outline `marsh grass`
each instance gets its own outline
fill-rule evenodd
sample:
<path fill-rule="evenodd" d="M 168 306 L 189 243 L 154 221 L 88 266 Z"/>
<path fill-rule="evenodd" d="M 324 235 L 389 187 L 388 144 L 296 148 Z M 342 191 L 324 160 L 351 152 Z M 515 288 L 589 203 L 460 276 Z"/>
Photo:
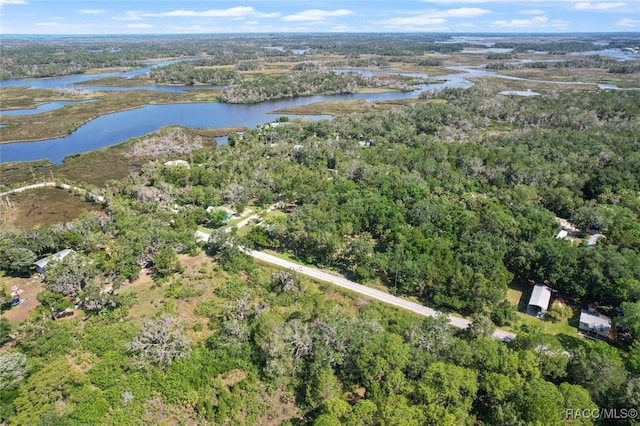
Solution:
<path fill-rule="evenodd" d="M 317 115 L 330 115 L 334 116 L 343 115 L 354 113 L 361 113 L 385 111 L 392 109 L 399 106 L 407 106 L 419 103 L 444 103 L 444 100 L 428 100 L 406 99 L 404 100 L 394 100 L 370 102 L 363 100 L 358 100 L 336 101 L 315 103 L 293 107 L 285 108 L 273 112 L 276 114 Z"/>
<path fill-rule="evenodd" d="M 83 197 L 72 193 L 66 190 L 52 187 L 34 189 L 14 194 L 8 196 L 10 207 L 4 199 L 0 211 L 0 218 L 16 226 L 26 228 L 42 225 L 50 225 L 62 222 L 68 222 L 88 211 L 101 211 L 101 205 L 85 201 Z"/>
<path fill-rule="evenodd" d="M 79 101 L 91 99 L 91 96 L 87 95 L 74 96 L 64 95 L 54 90 L 44 89 L 38 89 L 19 87 L 11 86 L 13 87 L 3 87 L 0 91 L 0 103 L 2 110 L 10 110 L 34 108 L 41 104 L 56 101 Z M 2 117 L 4 121 L 8 117 Z"/>
<path fill-rule="evenodd" d="M 523 91 L 529 89 L 538 93 L 545 93 L 558 92 L 562 90 L 571 90 L 588 91 L 601 90 L 594 84 L 562 84 L 528 80 L 512 80 L 493 77 L 485 77 L 481 78 L 466 78 L 470 81 L 487 89 L 491 92 L 497 95 L 500 91 Z"/>
<path fill-rule="evenodd" d="M 552 81 L 594 83 L 592 84 L 603 83 L 614 84 L 621 88 L 640 87 L 640 73 L 628 74 L 623 74 L 609 73 L 607 69 L 593 68 L 567 68 L 550 66 L 544 69 L 524 68 L 522 69 L 501 71 L 498 73 L 512 76 L 536 80 L 545 80 Z M 580 89 L 593 89 L 594 86 L 587 86 L 581 85 Z M 553 83 L 542 83 L 548 85 Z"/>

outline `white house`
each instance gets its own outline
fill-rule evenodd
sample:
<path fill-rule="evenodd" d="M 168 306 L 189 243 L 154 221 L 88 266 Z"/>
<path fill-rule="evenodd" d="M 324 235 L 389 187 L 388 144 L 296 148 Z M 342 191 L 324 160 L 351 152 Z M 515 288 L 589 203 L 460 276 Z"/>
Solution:
<path fill-rule="evenodd" d="M 579 322 L 579 331 L 591 337 L 595 337 L 606 340 L 611 330 L 611 319 L 608 317 L 597 313 L 582 309 Z"/>

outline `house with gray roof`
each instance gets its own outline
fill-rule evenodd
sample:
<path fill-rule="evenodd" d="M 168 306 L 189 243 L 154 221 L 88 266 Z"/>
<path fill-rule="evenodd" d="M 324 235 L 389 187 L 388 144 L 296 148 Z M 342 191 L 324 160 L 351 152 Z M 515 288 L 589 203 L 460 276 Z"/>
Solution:
<path fill-rule="evenodd" d="M 547 286 L 543 284 L 536 284 L 534 287 L 526 310 L 527 314 L 541 318 L 546 312 L 548 308 L 551 297 L 551 289 Z"/>
<path fill-rule="evenodd" d="M 42 275 L 46 273 L 46 267 L 50 261 L 59 261 L 63 259 L 70 254 L 76 252 L 71 249 L 65 249 L 61 251 L 47 257 L 34 262 L 35 269 L 37 273 L 42 274 Z"/>
<path fill-rule="evenodd" d="M 606 340 L 608 337 L 612 327 L 610 318 L 604 315 L 598 313 L 592 310 L 588 310 L 582 309 L 579 322 L 579 332 L 589 337 L 593 337 Z"/>

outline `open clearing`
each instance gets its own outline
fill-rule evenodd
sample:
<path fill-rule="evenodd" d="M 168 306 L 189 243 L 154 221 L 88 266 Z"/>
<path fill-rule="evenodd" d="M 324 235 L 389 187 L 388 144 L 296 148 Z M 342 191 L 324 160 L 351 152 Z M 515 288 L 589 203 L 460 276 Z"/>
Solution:
<path fill-rule="evenodd" d="M 34 189 L 10 195 L 0 200 L 0 219 L 16 226 L 25 228 L 42 225 L 50 225 L 62 222 L 68 222 L 78 217 L 85 212 L 101 210 L 101 206 L 97 203 L 85 201 L 82 196 L 75 195 L 68 190 L 52 187 Z"/>

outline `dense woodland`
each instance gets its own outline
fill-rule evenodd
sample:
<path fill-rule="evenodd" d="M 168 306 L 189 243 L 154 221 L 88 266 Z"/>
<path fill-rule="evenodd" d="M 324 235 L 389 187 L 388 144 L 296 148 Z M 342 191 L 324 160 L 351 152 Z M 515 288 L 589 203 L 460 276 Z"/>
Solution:
<path fill-rule="evenodd" d="M 288 62 L 298 62 L 301 56 L 293 51 L 302 51 L 306 54 L 344 56 L 348 66 L 368 66 L 372 61 L 382 66 L 389 61 L 418 62 L 423 61 L 422 54 L 436 52 L 444 54 L 461 51 L 466 48 L 478 48 L 477 44 L 457 41 L 447 34 L 350 34 L 286 35 L 277 36 L 259 35 L 238 37 L 221 35 L 157 36 L 114 36 L 106 38 L 59 36 L 42 39 L 3 38 L 0 42 L 0 79 L 47 77 L 84 73 L 93 69 L 116 67 L 140 67 L 148 60 L 168 58 L 202 57 L 204 61 L 221 65 L 238 65 L 241 61 Z M 586 38 L 563 41 L 548 41 L 514 37 L 514 41 L 501 41 L 495 44 L 495 48 L 512 48 L 514 52 L 543 51 L 558 55 L 574 52 L 594 50 L 593 41 Z M 626 36 L 612 41 L 610 47 L 637 47 L 637 40 Z M 423 65 L 436 65 L 432 62 Z"/>
<path fill-rule="evenodd" d="M 609 73 L 630 74 L 640 72 L 640 66 L 631 62 L 632 63 L 621 62 L 614 59 L 602 57 L 598 55 L 589 55 L 584 58 L 578 59 L 548 62 L 550 61 L 514 63 L 515 62 L 507 63 L 503 62 L 499 63 L 493 63 L 487 64 L 487 69 L 500 70 L 509 70 L 525 68 L 544 69 L 551 67 L 560 68 L 597 68 L 606 69 Z M 500 57 L 500 55 L 512 55 L 510 54 L 497 54 L 495 55 L 488 55 L 488 59 L 511 59 L 508 57 Z"/>
<path fill-rule="evenodd" d="M 190 168 L 150 162 L 126 179 L 108 183 L 104 212 L 87 214 L 69 223 L 25 230 L 4 225 L 0 234 L 0 264 L 7 275 L 28 274 L 34 260 L 68 247 L 77 253 L 51 265 L 38 298 L 42 305 L 28 320 L 13 330 L 3 319 L 0 338 L 5 345 L 0 355 L 0 419 L 11 424 L 150 424 L 166 419 L 207 424 L 424 425 L 595 424 L 594 419 L 565 419 L 565 409 L 640 407 L 640 124 L 640 92 L 562 92 L 536 97 L 497 97 L 478 85 L 472 89 L 426 93 L 412 106 L 318 121 L 292 120 L 230 135 L 226 145 L 189 152 Z M 622 308 L 616 323 L 636 339 L 617 346 L 566 335 L 544 334 L 539 326 L 521 323 L 506 296 L 508 285 L 545 281 L 576 310 L 594 302 L 607 313 Z M 451 330 L 444 318 L 422 319 L 320 286 L 293 273 L 257 265 L 238 248 L 242 245 L 276 250 L 310 264 L 335 270 L 363 283 L 386 286 L 393 294 L 412 296 L 430 306 L 473 317 L 473 325 L 466 331 Z M 206 213 L 207 206 L 231 205 L 236 211 L 279 203 L 287 213 L 272 215 L 242 233 L 226 232 L 219 212 Z M 126 288 L 144 271 L 151 275 L 163 300 L 142 319 L 137 314 L 150 304 Z M 595 231 L 604 235 L 595 247 L 556 238 L 558 216 L 572 221 L 587 236 Z M 494 325 L 513 327 L 519 337 L 507 344 L 489 338 Z M 205 249 L 208 259 L 199 269 L 186 271 L 181 262 Z M 54 319 L 74 303 L 85 311 L 86 319 Z M 208 244 L 197 244 L 193 234 L 199 225 L 214 229 Z M 185 133 L 172 129 L 181 141 Z M 627 418 L 620 424 L 638 424 Z"/>
<path fill-rule="evenodd" d="M 418 35 L 390 35 L 380 44 L 371 42 L 378 36 L 337 34 L 330 36 L 324 35 L 317 37 L 284 36 L 272 37 L 262 35 L 238 37 L 221 35 L 179 36 L 163 36 L 92 38 L 56 37 L 42 40 L 4 39 L 0 42 L 2 53 L 0 60 L 0 79 L 34 77 L 48 77 L 82 73 L 95 68 L 122 67 L 140 67 L 146 60 L 188 57 L 201 57 L 208 62 L 220 65 L 236 65 L 242 61 L 260 60 L 264 61 L 297 62 L 301 56 L 294 54 L 292 50 L 303 50 L 309 53 L 357 56 L 361 54 L 402 55 L 408 56 L 435 51 L 448 52 L 462 50 L 464 44 L 437 44 L 438 41 L 447 40 L 449 36 Z M 269 49 L 275 45 L 281 49 Z"/>

